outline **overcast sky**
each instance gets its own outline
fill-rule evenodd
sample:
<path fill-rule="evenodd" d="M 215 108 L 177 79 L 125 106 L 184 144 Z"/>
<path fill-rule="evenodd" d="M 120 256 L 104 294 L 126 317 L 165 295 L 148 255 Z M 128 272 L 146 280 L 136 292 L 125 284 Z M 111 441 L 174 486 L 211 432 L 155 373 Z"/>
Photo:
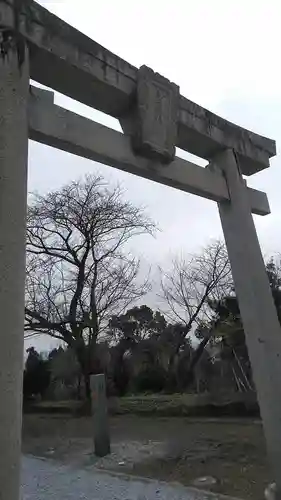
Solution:
<path fill-rule="evenodd" d="M 247 128 L 276 140 L 278 150 L 281 137 L 281 107 L 280 34 L 281 2 L 277 0 L 153 0 L 104 0 L 100 1 L 88 0 L 41 0 L 39 3 L 105 47 L 137 67 L 146 64 L 180 86 L 181 94 L 225 118 Z M 152 263 L 166 263 L 171 255 L 180 252 L 194 252 L 211 239 L 221 237 L 220 224 L 215 203 L 162 186 L 107 167 L 31 142 L 29 154 L 29 190 L 46 192 L 89 172 L 98 172 L 115 182 L 121 182 L 125 189 L 127 198 L 144 206 L 161 229 L 156 239 L 143 241 L 135 246 L 146 260 Z M 249 185 L 267 192 L 273 214 L 266 217 L 254 217 L 263 251 L 267 255 L 281 251 L 280 219 L 281 213 L 281 200 L 279 195 L 281 178 L 281 161 L 278 156 L 271 161 L 271 168 L 248 179 Z M 118 127 L 117 121 L 57 94 L 56 103 L 92 118 L 109 126 Z"/>

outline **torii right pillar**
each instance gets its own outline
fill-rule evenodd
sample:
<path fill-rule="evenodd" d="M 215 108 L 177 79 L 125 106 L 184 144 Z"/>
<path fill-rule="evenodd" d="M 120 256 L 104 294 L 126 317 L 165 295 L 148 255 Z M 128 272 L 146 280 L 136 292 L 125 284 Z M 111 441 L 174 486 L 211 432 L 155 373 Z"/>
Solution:
<path fill-rule="evenodd" d="M 281 500 L 281 329 L 271 291 L 252 215 L 246 188 L 246 184 L 241 174 L 235 153 L 231 150 L 226 150 L 215 157 L 211 163 L 210 168 L 222 171 L 227 183 L 230 195 L 230 202 L 223 202 L 218 204 L 221 221 L 229 257 L 242 320 L 259 403 L 269 458 L 272 464 L 277 488 L 276 500 Z"/>

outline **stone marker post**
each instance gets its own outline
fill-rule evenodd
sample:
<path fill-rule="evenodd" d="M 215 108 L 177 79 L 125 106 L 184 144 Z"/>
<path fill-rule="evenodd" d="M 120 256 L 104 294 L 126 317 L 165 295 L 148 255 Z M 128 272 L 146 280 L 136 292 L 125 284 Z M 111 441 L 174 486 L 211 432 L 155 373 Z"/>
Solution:
<path fill-rule="evenodd" d="M 247 345 L 259 402 L 269 457 L 272 463 L 277 488 L 276 499 L 281 500 L 281 330 L 274 303 L 255 227 L 250 208 L 245 182 L 240 172 L 236 157 L 231 149 L 219 154 L 213 161 L 211 168 L 219 169 L 224 173 L 230 194 L 230 202 L 219 202 L 219 211 L 229 257 L 246 338 Z"/>
<path fill-rule="evenodd" d="M 19 500 L 21 441 L 22 387 L 24 323 L 25 244 L 26 238 L 27 167 L 28 137 L 27 112 L 27 103 L 29 88 L 28 54 L 26 49 L 24 60 L 20 60 L 16 46 L 12 38 L 3 46 L 0 32 L 0 342 L 0 455 L 0 500 Z"/>
<path fill-rule="evenodd" d="M 93 412 L 94 428 L 94 442 L 95 454 L 100 457 L 103 457 L 110 454 L 110 442 L 109 427 L 107 406 L 106 387 L 106 383 L 104 374 L 99 374 L 97 375 L 92 375 L 91 378 L 92 411 Z"/>

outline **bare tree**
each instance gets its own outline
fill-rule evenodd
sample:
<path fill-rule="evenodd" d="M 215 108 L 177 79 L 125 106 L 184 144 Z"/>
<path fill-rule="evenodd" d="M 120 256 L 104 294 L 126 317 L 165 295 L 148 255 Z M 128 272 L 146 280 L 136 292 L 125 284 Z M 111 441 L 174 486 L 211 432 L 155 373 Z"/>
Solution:
<path fill-rule="evenodd" d="M 87 396 L 90 396 L 89 376 L 93 369 L 93 358 L 97 341 L 111 314 L 119 314 L 146 292 L 149 285 L 147 279 L 140 282 L 138 276 L 141 262 L 129 253 L 127 242 L 134 236 L 147 233 L 152 234 L 155 226 L 142 210 L 124 201 L 120 187 L 111 188 L 101 177 L 88 176 L 83 180 L 73 182 L 59 190 L 43 196 L 36 194 L 32 196 L 27 219 L 27 262 L 25 330 L 30 333 L 43 333 L 62 340 L 74 350 L 81 367 L 85 382 Z"/>
<path fill-rule="evenodd" d="M 171 320 L 185 324 L 187 333 L 189 333 L 194 326 L 201 325 L 205 318 L 209 318 L 209 312 L 208 300 L 218 300 L 226 294 L 231 289 L 232 283 L 231 270 L 226 248 L 219 240 L 210 244 L 198 254 L 192 255 L 188 258 L 181 257 L 174 259 L 171 270 L 167 272 L 161 271 L 162 278 L 161 283 L 161 296 L 164 300 L 166 304 L 166 314 Z"/>
<path fill-rule="evenodd" d="M 161 283 L 161 296 L 165 304 L 165 311 L 166 315 L 171 321 L 185 325 L 177 339 L 176 351 L 177 353 L 181 350 L 185 343 L 187 336 L 199 329 L 201 333 L 208 332 L 207 335 L 202 334 L 200 343 L 194 352 L 189 365 L 189 371 L 191 376 L 209 341 L 211 335 L 209 329 L 204 326 L 213 314 L 213 312 L 209 306 L 209 301 L 213 300 L 217 300 L 229 293 L 233 285 L 230 265 L 226 248 L 220 241 L 215 241 L 209 245 L 198 254 L 185 258 L 177 258 L 173 261 L 171 270 L 167 272 L 161 271 L 162 278 Z"/>

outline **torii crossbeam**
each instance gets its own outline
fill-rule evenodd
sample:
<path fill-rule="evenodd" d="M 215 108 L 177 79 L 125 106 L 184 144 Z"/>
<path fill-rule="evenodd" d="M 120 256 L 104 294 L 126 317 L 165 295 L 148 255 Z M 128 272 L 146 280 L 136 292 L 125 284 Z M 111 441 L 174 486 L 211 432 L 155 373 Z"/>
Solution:
<path fill-rule="evenodd" d="M 275 142 L 239 127 L 219 117 L 181 96 L 177 86 L 145 66 L 137 69 L 102 47 L 31 0 L 0 0 L 0 307 L 1 329 L 0 371 L 0 499 L 19 500 L 19 490 L 23 337 L 24 322 L 25 234 L 27 190 L 27 158 L 28 138 L 83 157 L 88 158 L 217 202 L 238 298 L 262 416 L 269 457 L 272 463 L 280 500 L 281 483 L 281 332 L 251 212 L 264 216 L 270 212 L 266 194 L 248 187 L 242 175 L 251 175 L 269 166 L 269 159 L 276 154 Z M 30 87 L 30 78 L 72 98 L 119 119 L 124 135 L 55 105 L 52 92 Z M 175 156 L 176 146 L 208 160 L 210 164 L 205 169 Z"/>

